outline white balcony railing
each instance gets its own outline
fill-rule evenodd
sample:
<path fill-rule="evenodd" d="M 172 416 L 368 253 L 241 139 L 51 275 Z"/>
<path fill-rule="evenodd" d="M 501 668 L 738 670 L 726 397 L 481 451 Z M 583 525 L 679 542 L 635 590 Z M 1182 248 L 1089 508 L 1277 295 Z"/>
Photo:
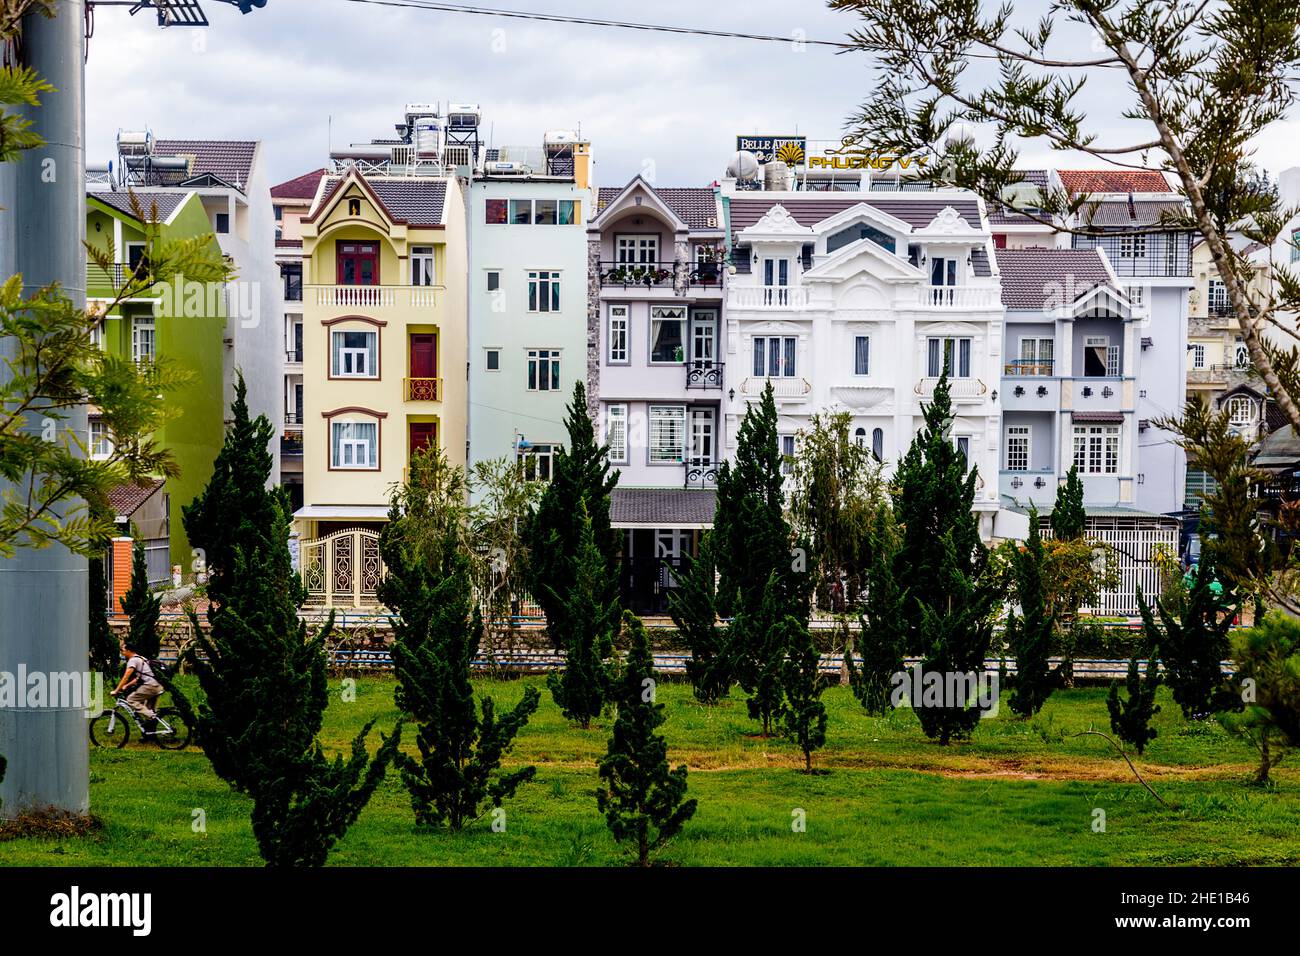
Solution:
<path fill-rule="evenodd" d="M 774 398 L 785 399 L 803 398 L 811 392 L 811 385 L 808 380 L 800 377 L 748 377 L 742 381 L 740 390 L 742 395 L 749 397 L 755 397 L 761 395 L 768 383 L 772 383 Z"/>
<path fill-rule="evenodd" d="M 730 285 L 728 289 L 728 304 L 729 308 L 785 310 L 806 309 L 808 301 L 806 288 L 799 286 L 746 286 Z"/>
<path fill-rule="evenodd" d="M 988 392 L 988 388 L 983 381 L 977 378 L 950 378 L 948 381 L 950 397 L 955 400 L 970 400 L 982 398 Z M 914 390 L 917 395 L 926 398 L 932 397 L 939 379 L 935 377 L 924 377 L 916 385 Z"/>
<path fill-rule="evenodd" d="M 313 299 L 317 306 L 328 308 L 375 308 L 398 307 L 433 308 L 438 305 L 445 288 L 439 286 L 339 285 L 308 285 L 307 296 Z"/>
<path fill-rule="evenodd" d="M 919 291 L 919 306 L 924 309 L 971 309 L 992 308 L 1000 305 L 1000 296 L 998 288 L 982 286 L 922 286 Z"/>

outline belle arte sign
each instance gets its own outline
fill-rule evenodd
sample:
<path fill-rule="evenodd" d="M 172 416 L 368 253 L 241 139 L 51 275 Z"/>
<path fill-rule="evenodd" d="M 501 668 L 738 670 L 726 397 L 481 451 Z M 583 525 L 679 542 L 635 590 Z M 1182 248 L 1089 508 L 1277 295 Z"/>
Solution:
<path fill-rule="evenodd" d="M 754 153 L 760 164 L 778 160 L 792 167 L 804 165 L 807 149 L 806 137 L 798 136 L 737 136 L 737 150 Z"/>

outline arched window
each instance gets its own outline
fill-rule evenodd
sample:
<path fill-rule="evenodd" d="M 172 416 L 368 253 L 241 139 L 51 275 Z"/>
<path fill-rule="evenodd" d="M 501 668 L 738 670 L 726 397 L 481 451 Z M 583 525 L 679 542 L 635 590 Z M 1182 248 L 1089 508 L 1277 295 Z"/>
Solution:
<path fill-rule="evenodd" d="M 866 428 L 858 427 L 855 432 L 855 442 L 860 447 L 865 447 L 866 437 Z"/>
<path fill-rule="evenodd" d="M 1254 422 L 1256 414 L 1256 406 L 1252 399 L 1246 396 L 1235 396 L 1227 402 L 1230 424 L 1241 427 L 1249 425 Z"/>
<path fill-rule="evenodd" d="M 883 460 L 884 442 L 884 433 L 882 428 L 874 428 L 872 436 L 872 446 L 873 454 L 879 462 Z"/>

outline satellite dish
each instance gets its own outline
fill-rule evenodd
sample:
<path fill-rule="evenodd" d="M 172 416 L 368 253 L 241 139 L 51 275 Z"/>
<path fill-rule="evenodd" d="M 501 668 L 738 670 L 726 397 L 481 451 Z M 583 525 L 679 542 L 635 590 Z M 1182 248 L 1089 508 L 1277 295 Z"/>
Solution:
<path fill-rule="evenodd" d="M 975 140 L 974 128 L 970 124 L 963 122 L 957 122 L 952 125 L 947 132 L 946 139 L 949 146 L 966 145 L 973 145 Z"/>
<path fill-rule="evenodd" d="M 727 167 L 727 175 L 740 181 L 748 181 L 756 179 L 760 168 L 759 162 L 755 154 L 749 151 L 742 150 L 735 153 Z"/>

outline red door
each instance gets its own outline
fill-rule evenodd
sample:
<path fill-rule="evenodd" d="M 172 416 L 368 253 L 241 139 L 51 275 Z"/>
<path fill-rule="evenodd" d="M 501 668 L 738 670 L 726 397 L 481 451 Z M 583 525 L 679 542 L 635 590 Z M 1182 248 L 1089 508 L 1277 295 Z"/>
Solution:
<path fill-rule="evenodd" d="M 432 334 L 412 334 L 410 338 L 410 378 L 437 378 L 437 371 L 436 346 L 437 342 L 436 335 Z"/>
<path fill-rule="evenodd" d="M 379 273 L 378 256 L 378 247 L 376 243 L 353 242 L 338 242 L 337 267 L 338 274 L 337 285 L 377 285 Z"/>
<path fill-rule="evenodd" d="M 409 439 L 410 453 L 412 457 L 416 452 L 429 447 L 436 447 L 436 423 L 430 422 L 409 422 Z"/>

